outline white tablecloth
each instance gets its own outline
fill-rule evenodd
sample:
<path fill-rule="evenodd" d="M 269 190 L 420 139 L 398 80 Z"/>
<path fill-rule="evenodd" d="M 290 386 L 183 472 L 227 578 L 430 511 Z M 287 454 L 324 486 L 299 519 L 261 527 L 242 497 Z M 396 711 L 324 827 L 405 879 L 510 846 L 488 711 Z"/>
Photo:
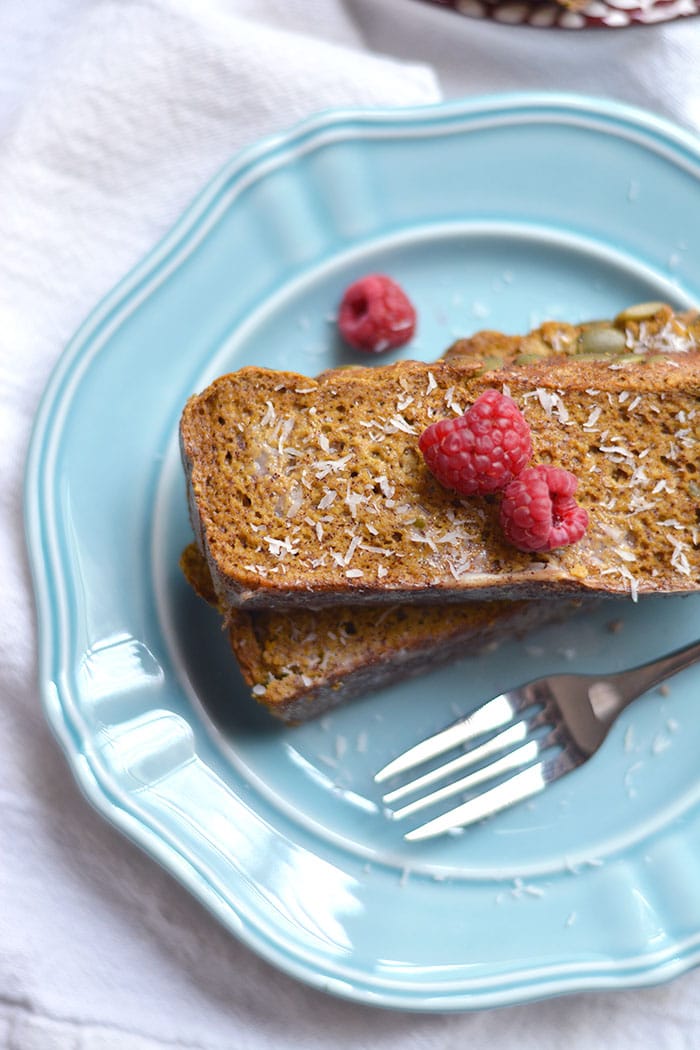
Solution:
<path fill-rule="evenodd" d="M 510 1050 L 690 1048 L 700 1044 L 700 972 L 655 989 L 582 996 L 468 1016 L 415 1016 L 366 1008 L 326 997 L 280 974 L 235 941 L 159 867 L 103 822 L 82 798 L 43 719 L 37 695 L 35 626 L 21 515 L 22 470 L 32 420 L 43 386 L 68 338 L 94 304 L 168 228 L 192 196 L 237 148 L 325 106 L 359 103 L 410 104 L 470 93 L 523 88 L 590 90 L 648 107 L 700 132 L 700 18 L 651 28 L 568 33 L 482 23 L 410 0 L 4 0 L 0 5 L 0 442 L 3 452 L 0 516 L 2 552 L 0 698 L 0 1045 L 15 1050 L 151 1050 L 166 1048 L 260 1050 L 279 1047 L 439 1050 L 464 1046 Z"/>

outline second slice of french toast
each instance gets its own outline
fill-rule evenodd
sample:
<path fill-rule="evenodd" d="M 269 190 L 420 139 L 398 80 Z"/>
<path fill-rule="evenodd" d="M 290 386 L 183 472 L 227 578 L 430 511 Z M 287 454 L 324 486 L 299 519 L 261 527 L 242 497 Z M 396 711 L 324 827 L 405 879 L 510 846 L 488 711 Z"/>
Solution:
<path fill-rule="evenodd" d="M 316 717 L 350 699 L 369 694 L 385 686 L 431 670 L 451 660 L 476 656 L 548 623 L 565 620 L 580 609 L 582 603 L 574 601 L 474 601 L 438 605 L 344 606 L 292 610 L 258 609 L 246 610 L 221 608 L 205 562 L 194 543 L 184 550 L 180 564 L 186 579 L 201 598 L 218 608 L 226 620 L 229 642 L 242 675 L 255 700 L 282 722 L 297 724 Z"/>

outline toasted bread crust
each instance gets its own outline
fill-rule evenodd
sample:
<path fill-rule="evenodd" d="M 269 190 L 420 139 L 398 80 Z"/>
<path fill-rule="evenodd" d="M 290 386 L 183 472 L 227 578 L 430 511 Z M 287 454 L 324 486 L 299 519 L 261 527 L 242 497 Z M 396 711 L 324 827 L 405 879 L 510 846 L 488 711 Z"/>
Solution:
<path fill-rule="evenodd" d="M 189 583 L 199 595 L 227 616 L 229 641 L 244 678 L 255 698 L 275 717 L 287 723 L 302 723 L 352 698 L 372 692 L 387 684 L 423 673 L 450 660 L 482 653 L 513 637 L 572 614 L 581 604 L 573 602 L 473 602 L 436 606 L 347 606 L 291 612 L 270 610 L 225 610 L 220 607 L 205 561 L 193 543 L 182 554 L 180 565 Z"/>
<path fill-rule="evenodd" d="M 653 318 L 624 325 L 624 339 L 637 353 L 594 358 L 567 355 L 590 327 L 549 324 L 521 339 L 487 332 L 452 347 L 445 360 L 433 365 L 406 361 L 391 366 L 330 371 L 315 380 L 293 373 L 247 368 L 220 378 L 186 405 L 181 422 L 181 443 L 195 537 L 209 567 L 217 594 L 226 609 L 360 603 L 463 601 L 468 598 L 531 598 L 594 594 L 610 596 L 682 593 L 699 589 L 697 443 L 700 432 L 700 332 L 696 318 L 676 319 L 666 307 Z M 544 555 L 519 552 L 504 542 L 497 524 L 497 501 L 461 499 L 441 486 L 426 470 L 416 446 L 419 434 L 433 419 L 466 409 L 485 388 L 507 389 L 532 426 L 534 462 L 555 463 L 578 475 L 578 501 L 590 511 L 588 534 L 576 545 Z M 489 348 L 498 348 L 500 368 L 486 368 Z"/>

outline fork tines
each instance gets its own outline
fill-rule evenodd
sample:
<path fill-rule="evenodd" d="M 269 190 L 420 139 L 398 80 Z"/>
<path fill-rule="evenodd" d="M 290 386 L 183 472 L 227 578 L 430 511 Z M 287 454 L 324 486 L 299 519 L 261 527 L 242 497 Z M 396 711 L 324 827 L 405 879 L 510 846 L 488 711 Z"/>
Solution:
<path fill-rule="evenodd" d="M 375 781 L 381 783 L 400 774 L 406 774 L 448 752 L 469 745 L 466 750 L 393 789 L 382 797 L 387 808 L 403 802 L 391 815 L 397 820 L 432 807 L 453 796 L 473 792 L 478 786 L 485 789 L 472 795 L 455 808 L 434 817 L 406 834 L 405 838 L 412 841 L 431 838 L 457 828 L 464 827 L 536 794 L 547 784 L 570 768 L 565 751 L 547 759 L 540 756 L 557 743 L 555 730 L 547 725 L 547 713 L 536 693 L 502 693 L 472 713 L 411 748 L 389 763 L 375 775 Z"/>

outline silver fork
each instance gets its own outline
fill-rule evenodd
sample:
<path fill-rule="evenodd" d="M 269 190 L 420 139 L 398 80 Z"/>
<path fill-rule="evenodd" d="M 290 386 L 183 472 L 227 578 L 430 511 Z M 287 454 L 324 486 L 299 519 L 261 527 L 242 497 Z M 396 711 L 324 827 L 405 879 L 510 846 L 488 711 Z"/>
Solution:
<path fill-rule="evenodd" d="M 449 811 L 436 816 L 405 834 L 406 839 L 412 841 L 431 838 L 457 828 L 463 828 L 531 797 L 561 777 L 584 763 L 600 748 L 616 718 L 633 700 L 700 659 L 700 642 L 696 642 L 659 659 L 614 675 L 559 674 L 540 678 L 495 697 L 452 725 L 415 745 L 383 767 L 374 777 L 377 784 L 411 771 L 450 751 L 470 746 L 443 764 L 434 767 L 383 795 L 385 807 L 403 803 L 390 814 L 398 820 L 434 806 L 453 796 L 484 788 Z"/>

